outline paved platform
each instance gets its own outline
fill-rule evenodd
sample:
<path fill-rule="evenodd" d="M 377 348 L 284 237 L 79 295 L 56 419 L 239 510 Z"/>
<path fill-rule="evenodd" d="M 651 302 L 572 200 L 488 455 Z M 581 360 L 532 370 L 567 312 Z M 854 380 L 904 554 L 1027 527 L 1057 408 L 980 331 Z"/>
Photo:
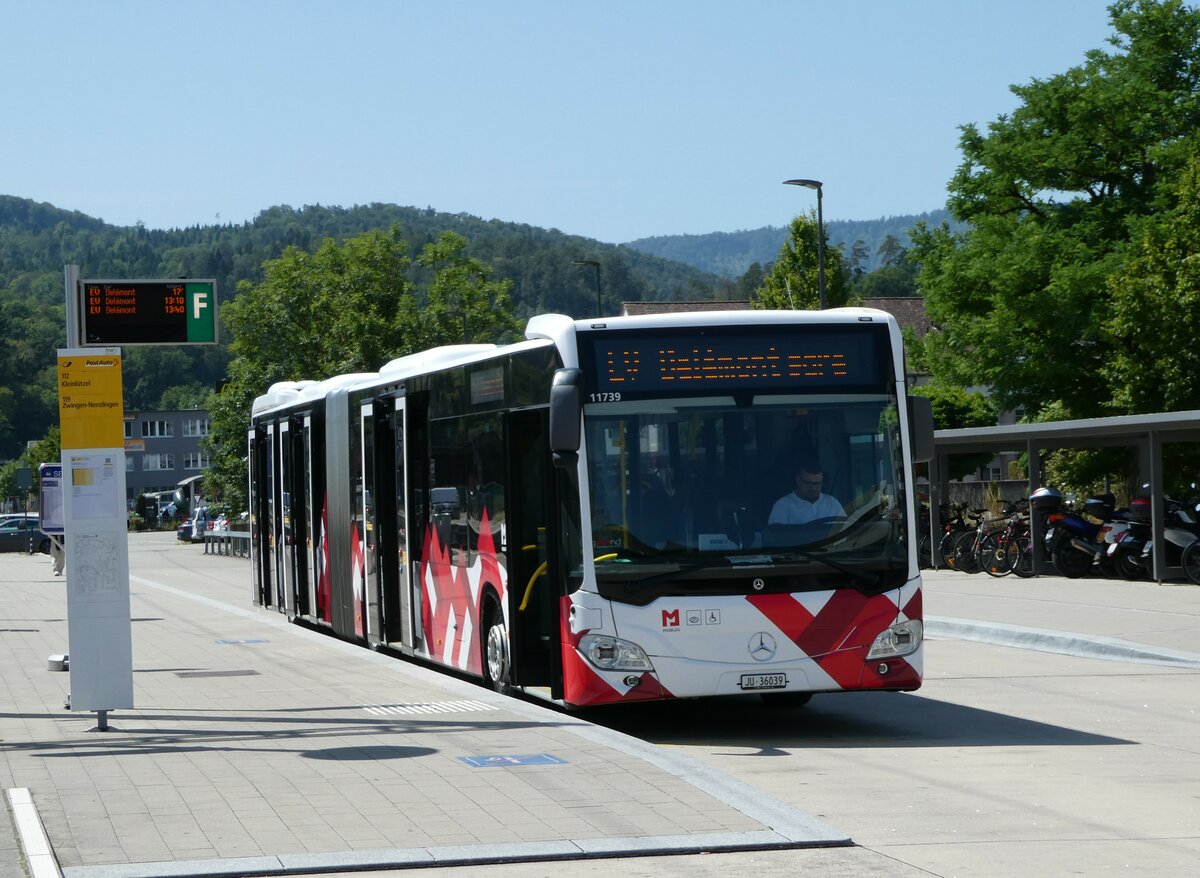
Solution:
<path fill-rule="evenodd" d="M 1200 586 L 1183 582 L 1158 584 L 1152 582 L 1046 576 L 1024 579 L 1010 575 L 1001 578 L 945 570 L 924 572 L 924 606 L 927 636 L 991 642 L 1007 646 L 1095 658 L 1190 668 L 1200 668 Z"/>
<path fill-rule="evenodd" d="M 656 747 L 556 710 L 498 695 L 475 685 L 300 628 L 251 605 L 247 559 L 204 554 L 200 546 L 178 544 L 172 534 L 132 534 L 130 540 L 135 709 L 111 712 L 108 731 L 97 731 L 96 715 L 66 711 L 70 673 L 48 670 L 47 657 L 67 652 L 67 577 L 54 577 L 47 556 L 0 555 L 0 786 L 10 819 L 0 818 L 0 877 L 65 875 L 71 878 L 262 875 L 648 854 L 847 845 L 851 840 L 836 828 L 672 750 Z"/>

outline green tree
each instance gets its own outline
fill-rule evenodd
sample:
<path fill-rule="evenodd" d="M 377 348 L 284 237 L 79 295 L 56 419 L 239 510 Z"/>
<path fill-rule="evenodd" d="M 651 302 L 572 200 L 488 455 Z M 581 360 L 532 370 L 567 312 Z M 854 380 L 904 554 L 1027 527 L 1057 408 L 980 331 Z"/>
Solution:
<path fill-rule="evenodd" d="M 1104 333 L 1108 357 L 1100 371 L 1112 391 L 1114 407 L 1121 411 L 1138 413 L 1200 409 L 1200 268 L 1200 155 L 1192 159 L 1178 179 L 1178 204 L 1172 209 L 1143 221 L 1140 236 L 1131 244 L 1125 264 L 1107 280 L 1107 293 L 1112 301 Z"/>
<path fill-rule="evenodd" d="M 43 285 L 41 275 L 26 275 L 5 290 L 0 290 L 0 457 L 20 455 L 25 442 L 43 433 L 57 418 L 56 349 L 62 346 L 65 336 L 62 304 L 52 305 L 39 301 Z M 61 303 L 62 294 L 60 277 L 58 295 Z"/>
<path fill-rule="evenodd" d="M 848 280 L 851 287 L 858 283 L 860 279 L 868 273 L 868 266 L 870 259 L 870 252 L 867 243 L 860 238 L 854 241 L 849 250 L 850 255 L 847 261 Z"/>
<path fill-rule="evenodd" d="M 767 273 L 752 302 L 754 308 L 769 309 L 816 309 L 820 308 L 819 278 L 818 225 L 815 210 L 809 214 L 796 217 L 790 225 L 790 236 L 784 243 L 775 262 Z M 829 247 L 827 229 L 821 229 L 825 239 L 825 267 L 826 301 L 828 307 L 838 307 L 848 303 L 848 292 L 841 248 Z"/>
<path fill-rule="evenodd" d="M 50 428 L 45 436 L 28 447 L 23 458 L 32 471 L 35 492 L 40 489 L 40 481 L 38 477 L 38 467 L 44 463 L 58 463 L 62 461 L 60 428 L 56 425 Z"/>
<path fill-rule="evenodd" d="M 264 263 L 265 278 L 259 283 L 241 282 L 237 299 L 225 306 L 222 316 L 232 335 L 228 382 L 214 399 L 211 412 L 212 430 L 209 443 L 212 465 L 206 477 L 209 496 L 220 494 L 236 508 L 246 508 L 244 439 L 253 400 L 276 382 L 323 378 L 343 373 L 373 371 L 404 350 L 406 333 L 418 320 L 407 271 L 410 263 L 406 245 L 396 226 L 389 231 L 372 231 L 340 243 L 328 239 L 314 254 L 289 246 L 280 258 Z"/>
<path fill-rule="evenodd" d="M 511 341 L 519 330 L 508 295 L 509 282 L 492 280 L 490 267 L 466 255 L 466 239 L 448 232 L 426 246 L 414 266 L 397 226 L 388 231 L 371 231 L 339 243 L 328 239 L 314 254 L 290 246 L 279 259 L 266 262 L 263 282 L 240 284 L 238 298 L 224 309 L 224 318 L 232 335 L 228 382 L 210 403 L 212 430 L 209 444 L 212 466 L 206 477 L 206 489 L 240 510 L 246 506 L 244 440 L 253 400 L 276 382 L 326 378 L 345 373 L 373 372 L 393 358 L 443 344 Z"/>
<path fill-rule="evenodd" d="M 896 236 L 888 233 L 876 252 L 880 257 L 880 264 L 884 267 L 899 267 L 905 263 L 907 251 Z"/>
<path fill-rule="evenodd" d="M 928 373 L 929 369 L 925 352 L 924 338 L 918 336 L 916 330 L 911 327 L 903 326 L 901 332 L 905 353 L 906 373 Z"/>
<path fill-rule="evenodd" d="M 913 393 L 930 399 L 936 429 L 957 429 L 992 426 L 997 423 L 997 414 L 994 403 L 981 393 L 968 391 L 959 386 L 938 383 L 913 388 Z M 950 456 L 949 461 L 950 478 L 958 479 L 987 465 L 993 457 L 989 454 L 964 454 Z"/>
<path fill-rule="evenodd" d="M 21 455 L 0 465 L 0 500 L 11 498 L 20 500 L 22 494 L 17 487 L 17 469 L 27 467 L 31 470 L 32 480 L 31 495 L 36 496 L 40 490 L 39 467 L 42 463 L 59 463 L 61 459 L 60 431 L 58 426 L 53 426 L 48 430 L 47 434 L 24 449 Z"/>
<path fill-rule="evenodd" d="M 510 297 L 511 281 L 492 279 L 492 270 L 481 261 L 467 256 L 467 239 L 453 232 L 445 232 L 436 241 L 425 246 L 417 260 L 417 265 L 434 271 L 426 293 L 425 306 L 409 328 L 406 344 L 412 351 L 447 343 L 510 342 L 518 337 L 520 327 L 514 316 Z"/>
<path fill-rule="evenodd" d="M 194 347 L 153 345 L 149 346 L 129 346 L 123 350 L 122 366 L 123 374 L 123 396 L 127 408 L 140 411 L 166 408 L 161 402 L 168 391 L 181 385 L 196 384 L 196 376 L 200 371 L 195 367 L 197 353 Z M 201 402 L 214 387 L 208 385 L 200 395 Z"/>
<path fill-rule="evenodd" d="M 1001 407 L 1036 413 L 1058 399 L 1070 418 L 1113 413 L 1111 388 L 1103 367 L 1110 354 L 1105 341 L 1113 296 L 1106 279 L 1122 266 L 1122 248 L 1141 217 L 1172 207 L 1172 183 L 1196 148 L 1200 117 L 1200 12 L 1176 0 L 1120 0 L 1110 7 L 1114 52 L 1090 51 L 1083 64 L 1057 75 L 1012 88 L 1022 105 L 989 125 L 985 135 L 972 125 L 963 126 L 960 142 L 963 160 L 950 185 L 950 206 L 955 218 L 971 225 L 965 232 L 917 227 L 913 248 L 929 316 L 943 330 L 926 341 L 931 369 L 946 383 L 989 386 Z M 1162 324 L 1151 332 L 1174 335 Z"/>
<path fill-rule="evenodd" d="M 19 458 L 15 458 L 0 464 L 0 505 L 0 510 L 9 511 L 9 503 L 16 511 L 20 511 L 22 502 L 21 493 L 17 486 L 17 470 L 24 465 L 23 460 Z"/>
<path fill-rule="evenodd" d="M 161 411 L 169 411 L 195 409 L 204 409 L 213 390 L 198 383 L 192 383 L 175 385 L 164 391 L 155 408 Z"/>
<path fill-rule="evenodd" d="M 737 300 L 748 301 L 752 299 L 756 290 L 762 285 L 765 276 L 765 272 L 760 262 L 754 262 L 747 269 L 737 282 L 733 292 L 733 298 Z"/>

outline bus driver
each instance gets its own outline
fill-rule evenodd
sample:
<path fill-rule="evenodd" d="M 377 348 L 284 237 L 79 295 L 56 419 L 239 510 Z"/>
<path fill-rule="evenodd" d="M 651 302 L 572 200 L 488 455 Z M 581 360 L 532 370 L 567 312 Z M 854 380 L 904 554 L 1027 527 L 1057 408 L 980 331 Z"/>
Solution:
<path fill-rule="evenodd" d="M 820 519 L 846 516 L 843 507 L 835 497 L 822 493 L 824 478 L 822 467 L 817 462 L 802 462 L 795 472 L 795 489 L 776 501 L 769 515 L 768 524 L 794 525 L 807 523 Z"/>

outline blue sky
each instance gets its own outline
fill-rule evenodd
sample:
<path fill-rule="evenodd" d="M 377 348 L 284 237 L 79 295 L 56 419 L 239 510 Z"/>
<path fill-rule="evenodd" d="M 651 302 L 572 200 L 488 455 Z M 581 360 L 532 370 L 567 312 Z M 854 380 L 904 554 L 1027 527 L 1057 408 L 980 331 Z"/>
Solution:
<path fill-rule="evenodd" d="M 606 0 L 599 2 L 376 0 L 192 2 L 0 0 L 6 74 L 0 92 L 0 193 L 43 201 L 124 225 L 141 221 L 152 229 L 249 220 L 270 205 L 397 203 L 543 226 L 615 243 L 652 235 L 689 234 L 778 226 L 815 207 L 815 192 L 780 184 L 789 177 L 820 179 L 826 220 L 870 219 L 937 209 L 959 160 L 958 125 L 985 124 L 1018 105 L 1008 86 L 1066 71 L 1112 35 L 1105 0 L 735 0 Z"/>

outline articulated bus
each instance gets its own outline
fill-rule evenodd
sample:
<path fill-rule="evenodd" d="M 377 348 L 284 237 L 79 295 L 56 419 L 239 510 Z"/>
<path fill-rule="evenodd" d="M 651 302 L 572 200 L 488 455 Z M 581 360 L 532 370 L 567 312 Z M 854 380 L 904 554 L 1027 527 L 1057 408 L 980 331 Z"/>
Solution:
<path fill-rule="evenodd" d="M 927 401 L 906 397 L 901 338 L 895 319 L 881 311 L 847 308 L 816 312 L 784 311 L 701 312 L 583 320 L 548 313 L 529 320 L 524 341 L 508 345 L 455 345 L 402 357 L 371 373 L 276 384 L 254 402 L 249 440 L 254 602 L 365 646 L 455 670 L 502 691 L 519 691 L 574 708 L 639 701 L 743 694 L 800 705 L 814 693 L 853 690 L 915 690 L 922 682 L 923 633 L 912 464 L 932 453 L 932 420 Z M 844 513 L 798 524 L 771 522 L 774 503 L 799 489 L 797 463 L 815 460 L 821 487 Z"/>

